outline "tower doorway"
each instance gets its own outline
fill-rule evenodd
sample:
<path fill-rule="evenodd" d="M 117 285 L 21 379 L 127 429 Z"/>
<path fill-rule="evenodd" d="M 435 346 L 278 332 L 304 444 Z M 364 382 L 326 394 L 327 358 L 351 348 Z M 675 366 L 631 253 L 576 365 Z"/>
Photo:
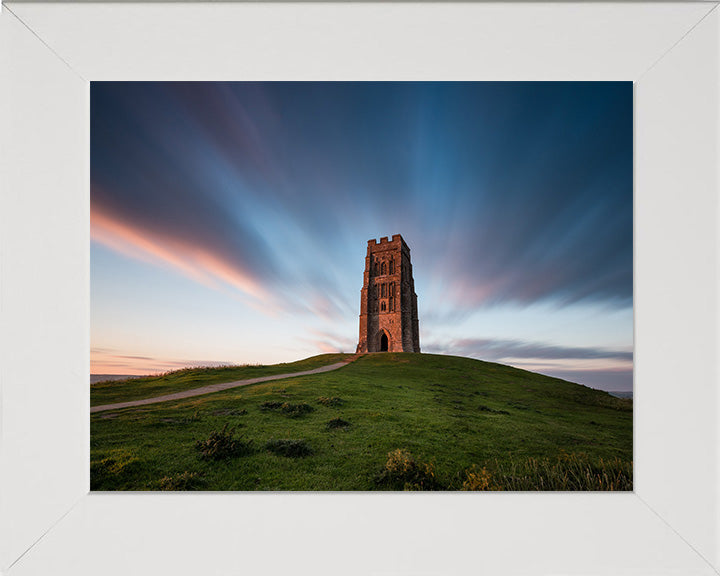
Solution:
<path fill-rule="evenodd" d="M 384 331 L 381 336 L 380 343 L 380 351 L 383 352 L 387 352 L 388 350 L 388 337 L 387 335 Z"/>

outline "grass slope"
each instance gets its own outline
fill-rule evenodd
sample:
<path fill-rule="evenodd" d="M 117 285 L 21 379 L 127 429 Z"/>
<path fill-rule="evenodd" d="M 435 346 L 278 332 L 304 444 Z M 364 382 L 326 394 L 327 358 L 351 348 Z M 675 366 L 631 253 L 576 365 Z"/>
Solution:
<path fill-rule="evenodd" d="M 450 356 L 393 353 L 367 355 L 336 371 L 254 385 L 179 401 L 91 415 L 91 485 L 93 490 L 149 490 L 172 489 L 233 490 L 515 489 L 632 489 L 632 401 L 564 381 L 494 363 Z M 91 388 L 92 405 L 138 398 L 208 384 L 208 377 L 226 377 L 231 373 L 214 370 L 183 371 L 148 381 L 134 380 Z M 333 363 L 344 355 L 325 355 L 294 363 L 263 368 L 275 374 Z M 237 372 L 223 381 L 248 377 Z"/>
<path fill-rule="evenodd" d="M 141 399 L 149 398 L 214 384 L 281 374 L 306 371 L 339 362 L 351 356 L 350 354 L 324 354 L 295 362 L 272 365 L 251 365 L 220 367 L 188 368 L 159 375 L 116 381 L 102 381 L 91 385 L 91 406 L 95 406 Z"/>

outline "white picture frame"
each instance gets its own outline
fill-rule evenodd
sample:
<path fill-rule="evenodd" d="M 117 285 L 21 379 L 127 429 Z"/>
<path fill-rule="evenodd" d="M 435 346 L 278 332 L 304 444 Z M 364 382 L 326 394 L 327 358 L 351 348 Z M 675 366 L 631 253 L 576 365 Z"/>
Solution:
<path fill-rule="evenodd" d="M 718 209 L 720 106 L 720 13 L 717 2 L 604 3 L 355 3 L 52 3 L 6 2 L 0 15 L 0 469 L 0 573 L 15 576 L 50 574 L 343 574 L 384 575 L 515 574 L 710 575 L 720 573 L 720 451 Z M 325 493 L 89 494 L 89 81 L 108 80 L 627 80 L 635 82 L 635 489 L 633 493 L 345 494 Z"/>

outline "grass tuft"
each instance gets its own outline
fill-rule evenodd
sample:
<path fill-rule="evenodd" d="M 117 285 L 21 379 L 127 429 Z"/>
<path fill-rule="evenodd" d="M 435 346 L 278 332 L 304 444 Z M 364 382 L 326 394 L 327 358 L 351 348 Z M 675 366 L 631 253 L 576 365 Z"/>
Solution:
<path fill-rule="evenodd" d="M 206 482 L 200 473 L 185 471 L 180 474 L 162 477 L 159 482 L 160 491 L 192 491 L 201 488 Z"/>
<path fill-rule="evenodd" d="M 485 405 L 479 405 L 478 408 L 479 411 L 486 412 L 494 414 L 508 415 L 510 414 L 508 411 L 500 409 L 501 410 L 491 408 Z"/>
<path fill-rule="evenodd" d="M 466 491 L 490 491 L 499 489 L 495 483 L 490 472 L 485 467 L 479 468 L 475 467 L 465 472 L 466 477 L 462 485 L 461 490 Z"/>
<path fill-rule="evenodd" d="M 313 454 L 313 451 L 304 439 L 278 439 L 268 441 L 265 446 L 267 450 L 278 455 L 293 458 L 307 457 Z"/>
<path fill-rule="evenodd" d="M 433 464 L 416 461 L 408 450 L 402 449 L 397 449 L 388 453 L 384 469 L 376 478 L 376 483 L 387 488 L 396 490 L 415 491 L 438 490 L 443 488 L 436 478 Z"/>
<path fill-rule="evenodd" d="M 314 411 L 314 408 L 310 405 L 306 403 L 292 404 L 285 402 L 271 401 L 267 401 L 261 404 L 260 409 L 267 411 L 276 411 L 292 418 L 304 416 Z"/>
<path fill-rule="evenodd" d="M 603 459 L 592 459 L 582 454 L 572 454 L 562 453 L 556 458 L 538 458 L 514 459 L 502 462 L 494 461 L 495 481 L 502 490 L 525 491 L 575 491 L 579 490 L 590 491 L 631 491 L 633 487 L 633 462 L 620 460 L 619 458 Z"/>
<path fill-rule="evenodd" d="M 216 416 L 238 416 L 247 415 L 248 413 L 247 409 L 238 409 L 226 408 L 222 409 L 215 410 L 211 413 Z"/>
<path fill-rule="evenodd" d="M 200 457 L 205 460 L 223 460 L 235 457 L 248 455 L 253 452 L 252 445 L 252 440 L 247 441 L 233 438 L 234 428 L 228 429 L 228 424 L 227 424 L 219 431 L 212 431 L 207 439 L 196 442 L 195 447 L 200 453 Z"/>
<path fill-rule="evenodd" d="M 351 423 L 347 421 L 340 418 L 334 418 L 327 423 L 327 428 L 332 430 L 335 429 L 346 429 L 350 427 Z"/>
<path fill-rule="evenodd" d="M 114 488 L 133 475 L 140 467 L 140 461 L 128 450 L 120 449 L 114 451 L 108 456 L 98 461 L 92 461 L 90 466 L 91 490 L 105 490 Z"/>

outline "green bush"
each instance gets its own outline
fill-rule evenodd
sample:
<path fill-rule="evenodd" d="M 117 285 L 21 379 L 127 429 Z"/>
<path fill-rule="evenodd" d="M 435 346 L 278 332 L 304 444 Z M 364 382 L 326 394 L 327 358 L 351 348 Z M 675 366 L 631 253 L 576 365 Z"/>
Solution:
<path fill-rule="evenodd" d="M 279 401 L 265 401 L 260 405 L 260 409 L 264 411 L 271 410 L 278 410 L 286 403 Z"/>
<path fill-rule="evenodd" d="M 228 424 L 227 424 L 219 431 L 212 431 L 206 440 L 196 442 L 195 447 L 200 453 L 201 458 L 207 460 L 220 460 L 247 455 L 253 453 L 252 444 L 252 440 L 247 441 L 233 438 L 234 428 L 228 429 Z"/>
<path fill-rule="evenodd" d="M 113 450 L 111 454 L 100 460 L 91 462 L 90 470 L 91 490 L 116 489 L 117 484 L 122 482 L 127 478 L 132 476 L 139 468 L 140 462 L 132 453 L 126 450 Z"/>
<path fill-rule="evenodd" d="M 304 439 L 279 439 L 268 441 L 265 446 L 267 450 L 279 455 L 292 458 L 305 457 L 313 454 L 313 451 Z"/>
<path fill-rule="evenodd" d="M 267 401 L 260 405 L 261 410 L 277 411 L 287 416 L 295 418 L 298 417 L 303 416 L 314 411 L 314 408 L 310 405 L 306 403 L 296 404 L 292 404 L 285 402 Z"/>
<path fill-rule="evenodd" d="M 306 403 L 296 404 L 291 404 L 285 403 L 281 409 L 282 413 L 288 416 L 293 418 L 303 416 L 316 410 L 310 405 Z"/>

